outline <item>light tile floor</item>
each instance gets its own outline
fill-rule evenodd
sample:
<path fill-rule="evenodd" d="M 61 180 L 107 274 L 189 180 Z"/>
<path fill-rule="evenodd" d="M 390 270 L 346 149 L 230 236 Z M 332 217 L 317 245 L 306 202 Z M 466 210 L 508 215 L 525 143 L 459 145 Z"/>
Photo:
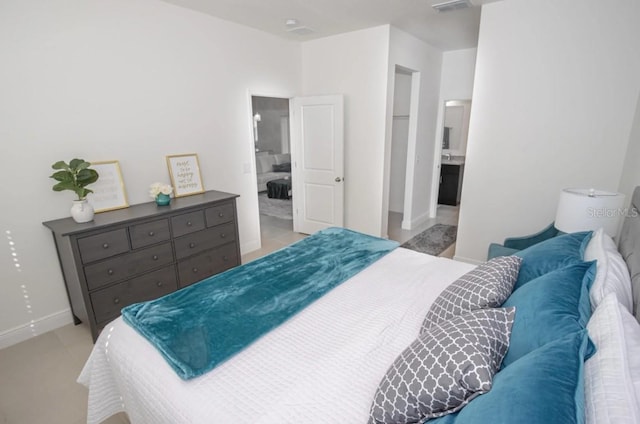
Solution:
<path fill-rule="evenodd" d="M 429 219 L 419 226 L 411 230 L 405 230 L 401 228 L 403 214 L 396 212 L 389 212 L 388 228 L 389 238 L 396 241 L 403 243 L 430 227 L 436 224 L 458 225 L 459 206 L 438 205 L 436 214 L 436 218 Z M 455 243 L 438 256 L 442 257 L 453 258 L 455 250 Z"/>
<path fill-rule="evenodd" d="M 10 347 L 0 350 L 0 424 L 78 424 L 86 422 L 87 389 L 75 382 L 93 346 L 88 326 L 82 324 L 77 326 L 69 325 L 33 338 Z M 304 235 L 292 233 L 292 221 L 261 215 L 262 248 L 243 256 L 243 264 L 303 238 Z M 439 207 L 437 218 L 411 231 L 401 230 L 401 214 L 391 213 L 389 223 L 389 237 L 402 243 L 435 223 L 457 223 L 457 208 Z M 106 420 L 104 424 L 126 424 L 130 422 L 123 413 Z"/>
<path fill-rule="evenodd" d="M 292 220 L 283 219 L 264 215 L 260 215 L 262 248 L 242 256 L 243 263 L 256 259 L 304 238 L 305 234 L 294 233 Z"/>

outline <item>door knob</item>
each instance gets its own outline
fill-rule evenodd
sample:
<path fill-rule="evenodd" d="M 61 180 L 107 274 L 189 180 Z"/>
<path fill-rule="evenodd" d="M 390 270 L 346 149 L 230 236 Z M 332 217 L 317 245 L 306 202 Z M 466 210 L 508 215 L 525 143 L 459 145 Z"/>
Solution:
<path fill-rule="evenodd" d="M 335 180 L 335 182 L 340 182 L 343 180 L 339 177 L 336 177 Z"/>

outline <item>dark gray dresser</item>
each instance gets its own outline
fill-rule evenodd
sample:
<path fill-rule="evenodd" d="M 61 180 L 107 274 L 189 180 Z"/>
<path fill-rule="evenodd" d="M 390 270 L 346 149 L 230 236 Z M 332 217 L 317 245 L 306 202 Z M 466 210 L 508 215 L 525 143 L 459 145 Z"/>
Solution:
<path fill-rule="evenodd" d="M 170 206 L 158 206 L 153 202 L 136 205 L 123 209 L 96 214 L 93 222 L 78 224 L 71 217 L 42 223 L 53 232 L 53 234 L 75 323 L 88 322 L 95 341 L 103 326 L 119 315 L 122 308 L 130 304 L 159 297 L 240 264 L 240 254 L 235 199 L 237 195 L 215 191 L 208 191 L 201 194 L 172 199 Z"/>

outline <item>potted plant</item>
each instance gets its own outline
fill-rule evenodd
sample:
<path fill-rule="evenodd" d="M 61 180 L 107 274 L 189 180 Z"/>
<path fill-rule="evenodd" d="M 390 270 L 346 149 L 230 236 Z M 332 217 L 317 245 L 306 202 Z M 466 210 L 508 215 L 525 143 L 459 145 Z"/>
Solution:
<path fill-rule="evenodd" d="M 96 182 L 99 177 L 97 171 L 89 168 L 92 165 L 82 159 L 75 159 L 71 160 L 68 164 L 63 161 L 59 161 L 53 164 L 52 168 L 58 171 L 49 176 L 58 182 L 52 187 L 54 191 L 70 190 L 76 193 L 77 197 L 71 209 L 71 214 L 74 220 L 79 223 L 88 222 L 92 220 L 94 215 L 94 208 L 86 201 L 86 196 L 93 191 L 85 187 Z"/>
<path fill-rule="evenodd" d="M 170 204 L 170 196 L 173 190 L 172 186 L 157 182 L 152 184 L 151 184 L 149 193 L 150 197 L 154 198 L 158 206 L 165 206 Z"/>

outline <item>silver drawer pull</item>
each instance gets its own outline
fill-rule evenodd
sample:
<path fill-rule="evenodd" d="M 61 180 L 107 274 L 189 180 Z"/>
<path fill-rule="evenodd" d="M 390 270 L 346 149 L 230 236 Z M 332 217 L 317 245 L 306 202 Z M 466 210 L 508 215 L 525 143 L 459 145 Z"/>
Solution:
<path fill-rule="evenodd" d="M 114 274 L 114 270 L 112 269 L 108 269 L 107 273 L 109 274 L 107 275 L 111 275 L 110 276 Z"/>
<path fill-rule="evenodd" d="M 198 268 L 195 268 L 195 266 L 192 270 L 193 273 L 198 273 Z"/>
<path fill-rule="evenodd" d="M 192 242 L 190 243 L 189 244 L 189 248 L 195 248 L 196 244 Z"/>
<path fill-rule="evenodd" d="M 191 227 L 192 226 L 192 222 L 191 221 L 187 221 L 186 225 L 188 226 L 186 227 Z"/>
<path fill-rule="evenodd" d="M 217 215 L 221 218 L 225 217 L 223 216 L 225 215 L 221 212 Z"/>
<path fill-rule="evenodd" d="M 109 244 L 107 243 L 105 243 L 101 246 L 105 249 L 109 248 Z"/>
<path fill-rule="evenodd" d="M 229 260 L 227 256 L 223 256 L 222 259 L 225 263 L 226 262 Z"/>
<path fill-rule="evenodd" d="M 158 256 L 157 255 L 153 255 L 152 259 L 154 260 L 158 260 Z"/>
<path fill-rule="evenodd" d="M 158 286 L 156 287 L 161 287 L 163 286 L 163 282 L 161 281 L 157 281 L 156 285 Z"/>
<path fill-rule="evenodd" d="M 225 233 L 221 233 L 220 236 L 222 238 L 226 238 L 226 234 Z"/>
<path fill-rule="evenodd" d="M 119 304 L 120 303 L 120 299 L 117 297 L 113 299 L 113 303 L 115 304 Z"/>
<path fill-rule="evenodd" d="M 156 234 L 152 231 L 149 231 L 148 234 L 151 238 L 152 237 Z"/>

